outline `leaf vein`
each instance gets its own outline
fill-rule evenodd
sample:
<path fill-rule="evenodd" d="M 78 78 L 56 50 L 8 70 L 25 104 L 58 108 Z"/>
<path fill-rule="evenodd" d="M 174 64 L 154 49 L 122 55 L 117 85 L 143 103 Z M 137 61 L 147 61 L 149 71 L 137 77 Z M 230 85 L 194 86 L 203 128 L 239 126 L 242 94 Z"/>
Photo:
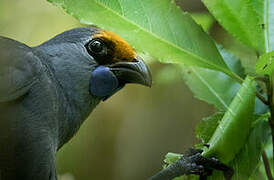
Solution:
<path fill-rule="evenodd" d="M 223 72 L 240 82 L 243 81 L 238 79 L 240 78 L 237 78 L 235 74 L 234 74 L 224 67 L 219 66 L 209 60 L 206 60 L 200 56 L 197 55 L 192 52 L 185 49 L 183 49 L 177 45 L 164 39 L 163 39 L 156 34 L 152 32 L 150 32 L 145 29 L 141 26 L 135 22 L 130 21 L 126 18 L 123 16 L 122 16 L 116 12 L 112 9 L 101 2 L 95 1 L 98 5 L 104 8 L 105 8 L 112 13 L 115 14 L 123 19 L 129 23 L 134 25 L 140 29 L 141 30 L 147 33 L 151 34 L 151 36 L 152 36 L 160 41 L 161 41 L 171 46 L 176 49 L 185 53 L 190 56 L 191 56 L 208 65 L 211 66 L 211 67 Z"/>
<path fill-rule="evenodd" d="M 218 100 L 225 108 L 229 110 L 229 108 L 227 104 L 225 102 L 219 95 L 206 81 L 203 77 L 201 77 L 199 73 L 193 68 L 191 68 L 194 73 L 205 85 L 209 90 Z"/>

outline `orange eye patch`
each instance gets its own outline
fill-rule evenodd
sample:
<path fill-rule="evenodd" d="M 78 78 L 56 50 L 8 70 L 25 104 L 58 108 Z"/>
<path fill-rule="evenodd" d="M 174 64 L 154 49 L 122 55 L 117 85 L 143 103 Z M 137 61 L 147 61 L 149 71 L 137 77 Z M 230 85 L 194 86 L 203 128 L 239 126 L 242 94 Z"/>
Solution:
<path fill-rule="evenodd" d="M 135 60 L 136 58 L 136 54 L 134 50 L 126 41 L 116 34 L 112 32 L 104 30 L 101 30 L 99 31 L 93 35 L 93 38 L 98 38 L 104 40 L 102 41 L 110 42 L 112 43 L 114 47 L 112 56 L 113 58 L 113 62 L 117 62 L 122 61 L 131 62 Z"/>

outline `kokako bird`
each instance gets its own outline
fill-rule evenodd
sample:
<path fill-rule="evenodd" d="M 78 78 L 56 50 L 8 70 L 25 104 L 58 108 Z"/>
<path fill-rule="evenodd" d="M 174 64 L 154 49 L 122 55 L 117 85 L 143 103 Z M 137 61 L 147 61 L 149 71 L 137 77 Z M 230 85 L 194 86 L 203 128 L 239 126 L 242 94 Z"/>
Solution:
<path fill-rule="evenodd" d="M 90 28 L 78 28 L 70 30 L 60 34 L 46 42 L 36 47 L 30 47 L 22 43 L 5 37 L 0 37 L 0 180 L 57 180 L 56 167 L 56 152 L 67 142 L 72 138 L 82 124 L 99 102 L 108 98 L 121 89 L 128 83 L 135 83 L 147 86 L 151 86 L 152 82 L 151 74 L 148 67 L 127 42 L 114 33 L 95 27 Z"/>

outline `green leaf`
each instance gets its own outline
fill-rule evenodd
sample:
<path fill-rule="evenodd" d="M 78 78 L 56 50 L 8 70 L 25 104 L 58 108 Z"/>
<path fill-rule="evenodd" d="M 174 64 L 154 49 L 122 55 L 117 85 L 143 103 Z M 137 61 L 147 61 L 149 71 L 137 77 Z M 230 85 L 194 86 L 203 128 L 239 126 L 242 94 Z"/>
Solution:
<path fill-rule="evenodd" d="M 201 26 L 204 30 L 205 32 L 209 32 L 210 29 L 214 22 L 214 18 L 208 13 L 202 12 L 204 13 L 191 13 L 191 16 L 197 24 L 201 25 Z"/>
<path fill-rule="evenodd" d="M 181 158 L 183 155 L 181 154 L 169 152 L 169 153 L 166 154 L 164 161 L 166 163 L 169 165 L 172 164 Z"/>
<path fill-rule="evenodd" d="M 256 62 L 256 66 L 255 68 L 257 73 L 260 74 L 266 74 L 271 75 L 274 70 L 274 51 L 271 51 L 271 52 L 264 54 L 261 56 L 260 57 L 257 63 Z"/>
<path fill-rule="evenodd" d="M 235 173 L 232 179 L 237 180 L 248 179 L 252 174 L 256 168 L 260 160 L 261 154 L 265 143 L 270 135 L 270 129 L 266 119 L 262 119 L 257 121 L 253 124 L 253 128 L 244 147 L 240 152 L 230 164 L 233 168 Z"/>
<path fill-rule="evenodd" d="M 271 131 L 268 124 L 267 120 L 269 116 L 269 113 L 265 114 L 259 115 L 254 116 L 255 120 L 252 124 L 250 132 L 240 151 L 234 157 L 228 164 L 228 165 L 234 169 L 234 175 L 231 180 L 239 180 L 248 179 L 252 175 L 259 163 L 261 154 L 263 148 L 270 136 Z M 212 129 L 216 128 L 217 123 L 222 117 L 223 113 L 217 113 L 211 117 L 207 118 L 201 122 L 199 129 L 201 135 L 203 133 L 202 138 L 206 137 L 203 142 L 207 142 L 208 136 L 212 135 Z M 174 163 L 182 157 L 182 154 L 168 153 L 165 158 L 165 162 L 169 165 Z M 219 171 L 214 171 L 213 175 L 208 179 L 217 180 L 223 180 L 224 178 L 223 173 Z M 195 179 L 198 177 L 194 176 L 187 179 Z M 179 179 L 184 179 L 187 177 L 183 176 Z M 205 127 L 205 130 L 201 129 Z M 272 148 L 271 150 L 272 153 Z M 272 143 L 271 146 L 272 147 Z"/>
<path fill-rule="evenodd" d="M 224 62 L 211 38 L 203 31 L 201 27 L 194 22 L 190 15 L 181 11 L 174 1 L 166 0 L 139 0 L 133 1 L 111 0 L 47 0 L 50 2 L 63 7 L 67 12 L 75 17 L 85 24 L 95 24 L 102 28 L 110 30 L 117 33 L 132 44 L 138 51 L 146 52 L 164 62 L 183 63 L 189 65 L 198 66 L 218 70 L 226 73 L 238 80 L 241 81 L 238 77 L 229 70 Z"/>
<path fill-rule="evenodd" d="M 214 156 L 221 160 L 222 162 L 226 163 L 232 160 L 234 157 L 240 150 L 243 146 L 250 131 L 251 123 L 254 119 L 253 112 L 254 112 L 255 94 L 255 82 L 251 77 L 247 76 L 241 88 L 229 106 L 219 125 L 208 143 L 210 147 L 205 149 L 203 155 L 210 157 Z"/>
<path fill-rule="evenodd" d="M 222 111 L 226 111 L 229 105 L 240 87 L 240 84 L 232 78 L 221 72 L 211 70 L 203 68 L 193 67 L 188 67 L 184 66 L 183 68 L 184 78 L 186 83 L 194 94 L 196 98 L 207 102 L 214 105 L 218 109 Z M 223 58 L 232 71 L 242 77 L 244 76 L 243 69 L 239 60 L 237 57 L 221 48 L 218 49 L 222 53 Z"/>
<path fill-rule="evenodd" d="M 270 166 L 271 172 L 274 172 L 273 163 L 271 163 L 273 160 L 273 150 L 272 139 L 271 135 L 270 135 L 267 140 L 267 142 L 266 142 L 264 147 L 264 151 L 266 154 L 266 156 L 268 160 Z M 267 177 L 265 169 L 264 163 L 262 159 L 261 157 L 261 159 L 258 166 L 252 176 L 252 180 L 263 179 L 267 179 Z"/>
<path fill-rule="evenodd" d="M 196 98 L 205 101 L 210 104 L 213 104 L 218 110 L 222 111 L 226 111 L 229 105 L 233 99 L 240 87 L 240 84 L 230 77 L 223 73 L 203 68 L 182 66 L 184 67 L 182 68 L 184 77 L 186 83 L 194 94 Z M 226 63 L 233 72 L 237 74 L 244 79 L 244 72 L 243 68 L 239 59 L 231 53 L 220 47 L 218 48 Z M 256 97 L 255 100 L 255 114 L 261 114 L 267 111 L 268 107 L 264 104 Z"/>
<path fill-rule="evenodd" d="M 260 161 L 261 153 L 263 149 L 266 142 L 270 135 L 270 130 L 269 126 L 267 122 L 267 118 L 261 117 L 259 117 L 259 119 L 255 121 L 252 125 L 252 129 L 245 144 L 241 150 L 229 164 L 234 170 L 234 174 L 232 178 L 232 180 L 238 180 L 249 179 L 249 178 L 254 172 Z M 215 180 L 218 179 L 224 179 L 223 174 L 219 172 L 215 171 L 211 177 L 209 179 Z"/>
<path fill-rule="evenodd" d="M 258 52 L 263 53 L 265 52 L 264 33 L 261 24 L 259 16 L 254 9 L 250 1 L 246 0 L 202 0 L 203 2 L 209 10 L 215 17 L 218 21 L 224 28 L 238 39 L 247 45 L 256 49 Z"/>
<path fill-rule="evenodd" d="M 226 110 L 228 107 L 233 97 L 236 93 L 240 86 L 237 82 L 228 76 L 220 72 L 214 71 L 207 69 L 191 67 L 189 67 L 184 69 L 184 75 L 185 81 L 186 83 L 194 94 L 196 98 L 208 102 L 209 104 L 213 104 L 217 109 L 222 110 Z"/>
<path fill-rule="evenodd" d="M 204 144 L 208 143 L 210 139 L 214 133 L 216 129 L 224 115 L 224 113 L 222 112 L 218 112 L 211 116 L 206 118 L 203 118 L 201 122 L 200 122 L 196 128 L 196 134 L 197 138 L 201 139 L 203 144 Z"/>
<path fill-rule="evenodd" d="M 268 10 L 267 21 L 268 27 L 267 26 L 268 33 L 267 31 L 268 35 L 269 51 L 274 51 L 274 0 L 269 0 L 268 3 Z"/>
<path fill-rule="evenodd" d="M 274 0 L 250 0 L 250 1 L 259 17 L 259 20 L 261 24 L 261 27 L 263 30 L 265 42 L 265 52 L 267 53 L 274 50 Z"/>
<path fill-rule="evenodd" d="M 250 132 L 240 151 L 234 157 L 228 164 L 228 165 L 234 169 L 234 175 L 231 180 L 237 180 L 248 179 L 252 175 L 259 163 L 261 154 L 263 148 L 270 136 L 271 131 L 268 124 L 267 120 L 269 116 L 269 113 L 265 114 L 259 115 L 254 116 L 255 120 L 252 124 Z M 216 129 L 218 122 L 222 117 L 223 113 L 217 113 L 211 117 L 204 119 L 199 126 L 199 133 L 197 134 L 202 134 L 201 137 L 204 138 L 204 142 L 206 143 L 209 136 L 213 134 L 212 129 Z M 164 162 L 168 164 L 168 165 L 172 164 L 181 158 L 183 154 L 172 153 L 168 153 L 165 158 Z M 213 175 L 208 179 L 217 180 L 223 180 L 224 178 L 223 173 L 219 171 L 214 171 Z M 194 176 L 192 178 L 188 177 L 187 179 L 195 179 L 198 177 Z M 179 178 L 180 179 L 186 179 L 186 175 Z M 271 150 L 272 153 L 272 148 Z M 272 143 L 271 146 L 272 147 Z"/>

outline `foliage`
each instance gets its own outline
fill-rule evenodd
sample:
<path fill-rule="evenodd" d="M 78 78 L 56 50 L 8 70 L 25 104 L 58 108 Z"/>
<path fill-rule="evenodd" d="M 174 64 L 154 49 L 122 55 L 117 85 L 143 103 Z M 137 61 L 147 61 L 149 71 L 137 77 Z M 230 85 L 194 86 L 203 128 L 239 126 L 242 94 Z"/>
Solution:
<path fill-rule="evenodd" d="M 264 54 L 259 58 L 255 68 L 256 68 L 256 72 L 259 74 L 272 74 L 272 72 L 274 68 L 274 51 L 271 51 L 271 52 Z"/>
<path fill-rule="evenodd" d="M 242 149 L 230 163 L 230 164 L 233 168 L 235 172 L 233 179 L 238 180 L 244 179 L 248 179 L 251 176 L 260 160 L 260 158 L 261 152 L 267 140 L 270 135 L 270 129 L 266 120 L 265 117 L 260 117 L 258 120 L 253 123 L 252 129 L 245 145 Z"/>
<path fill-rule="evenodd" d="M 234 179 L 247 179 L 252 176 L 257 166 L 260 162 L 260 155 L 266 141 L 270 135 L 266 120 L 272 118 L 273 114 L 264 114 L 268 109 L 255 95 L 259 88 L 264 94 L 268 90 L 261 84 L 266 83 L 267 87 L 272 86 L 274 38 L 274 0 L 201 0 L 220 24 L 232 35 L 258 54 L 257 66 L 253 68 L 256 78 L 262 75 L 269 75 L 269 81 L 261 83 L 256 82 L 255 78 L 246 73 L 239 60 L 236 56 L 221 47 L 217 47 L 207 32 L 213 21 L 204 16 L 190 15 L 180 10 L 176 5 L 175 1 L 165 0 L 136 0 L 132 1 L 110 0 L 47 0 L 61 7 L 85 24 L 95 24 L 103 28 L 116 32 L 132 44 L 137 51 L 146 53 L 164 63 L 177 63 L 183 73 L 185 81 L 196 97 L 216 107 L 220 112 L 203 120 L 197 129 L 197 136 L 205 143 L 210 144 L 209 148 L 204 148 L 204 155 L 210 157 L 215 156 L 235 169 Z M 166 157 L 165 162 L 170 164 L 176 161 L 181 155 L 169 153 Z M 214 172 L 212 179 L 222 179 L 223 175 L 218 172 Z M 202 24 L 202 28 L 197 23 Z M 265 98 L 265 94 L 261 95 Z"/>
<path fill-rule="evenodd" d="M 173 1 L 165 0 L 161 1 L 155 0 L 118 1 L 102 0 L 81 0 L 77 1 L 73 0 L 49 0 L 49 1 L 61 6 L 68 12 L 80 20 L 80 22 L 87 24 L 95 24 L 103 28 L 111 30 L 119 34 L 128 41 L 139 51 L 148 53 L 152 56 L 164 62 L 184 63 L 184 64 L 203 67 L 213 69 L 224 72 L 237 79 L 237 76 L 229 70 L 217 49 L 213 41 L 191 17 L 188 13 L 183 13 L 176 5 Z"/>
<path fill-rule="evenodd" d="M 260 157 L 261 151 L 268 138 L 270 134 L 270 130 L 266 120 L 268 115 L 264 115 L 260 116 L 256 116 L 256 120 L 252 124 L 250 133 L 244 146 L 239 153 L 237 153 L 233 160 L 228 163 L 234 169 L 235 173 L 232 180 L 237 180 L 248 179 L 254 172 L 257 166 L 260 161 Z M 207 138 L 212 135 L 212 131 L 218 127 L 218 122 L 222 117 L 222 113 L 218 113 L 211 117 L 205 118 L 197 128 L 197 136 L 202 139 L 204 144 L 208 143 L 209 139 Z M 169 165 L 173 163 L 184 155 L 180 154 L 174 153 L 168 153 L 165 158 L 164 162 Z M 214 172 L 213 176 L 210 179 L 214 180 L 219 179 L 223 179 L 223 176 L 221 172 Z M 176 180 L 182 180 L 187 179 L 183 176 Z M 194 175 L 192 179 L 197 179 Z"/>
<path fill-rule="evenodd" d="M 237 38 L 246 44 L 250 46 L 255 48 L 258 52 L 264 52 L 264 44 L 263 29 L 261 28 L 261 24 L 259 20 L 258 16 L 255 10 L 248 1 L 244 0 L 203 0 L 204 3 L 210 11 L 213 14 L 223 27 Z"/>
<path fill-rule="evenodd" d="M 253 79 L 249 77 L 247 77 L 243 84 L 241 88 L 238 92 L 233 100 L 227 108 L 228 109 L 224 115 L 218 126 L 208 142 L 209 148 L 205 149 L 206 150 L 202 153 L 206 156 L 211 157 L 216 157 L 222 161 L 222 162 L 226 163 L 230 162 L 239 151 L 245 143 L 247 137 L 250 131 L 251 124 L 254 118 L 253 116 L 255 100 L 255 83 Z"/>
<path fill-rule="evenodd" d="M 197 126 L 196 130 L 196 134 L 199 139 L 201 139 L 202 143 L 204 144 L 208 143 L 215 131 L 224 115 L 224 113 L 223 112 L 219 112 L 209 117 L 203 118 L 199 125 Z"/>
<path fill-rule="evenodd" d="M 240 84 L 236 80 L 221 72 L 203 68 L 191 66 L 183 67 L 184 76 L 186 84 L 188 85 L 194 94 L 198 99 L 203 100 L 209 103 L 214 105 L 219 110 L 223 111 L 227 110 L 228 107 L 233 98 L 240 87 Z M 231 70 L 243 77 L 243 69 L 239 60 L 233 55 L 220 47 L 219 50 L 228 66 Z"/>

